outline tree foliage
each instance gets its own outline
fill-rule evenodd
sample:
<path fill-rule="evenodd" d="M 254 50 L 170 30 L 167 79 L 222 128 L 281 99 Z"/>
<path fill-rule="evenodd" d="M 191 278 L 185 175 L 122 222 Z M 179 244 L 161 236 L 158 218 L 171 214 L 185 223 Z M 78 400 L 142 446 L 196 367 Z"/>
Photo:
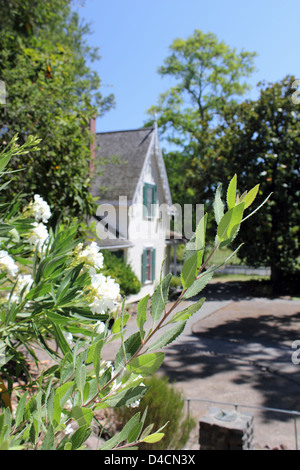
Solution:
<path fill-rule="evenodd" d="M 29 152 L 20 159 L 14 158 L 11 163 L 14 170 L 26 167 L 26 172 L 16 173 L 12 176 L 12 182 L 7 191 L 8 199 L 21 190 L 29 199 L 37 192 L 49 202 L 53 215 L 53 222 L 62 214 L 64 218 L 81 217 L 93 213 L 93 201 L 89 191 L 89 181 L 90 141 L 89 120 L 96 114 L 101 115 L 113 105 L 113 95 L 103 97 L 99 90 L 101 82 L 98 76 L 87 65 L 87 60 L 99 59 L 98 51 L 87 46 L 85 38 L 89 31 L 88 25 L 80 23 L 78 16 L 71 11 L 70 0 L 0 0 L 0 78 L 6 85 L 6 105 L 0 108 L 0 136 L 4 143 L 9 141 L 18 132 L 20 144 L 26 141 L 28 134 L 33 134 L 42 139 L 39 152 Z"/>
<path fill-rule="evenodd" d="M 244 222 L 242 235 L 245 242 L 238 256 L 249 265 L 270 265 L 272 282 L 277 285 L 283 277 L 299 269 L 299 137 L 299 111 L 292 99 L 295 77 L 286 77 L 280 82 L 271 84 L 261 83 L 257 100 L 238 100 L 247 89 L 247 85 L 241 80 L 253 71 L 254 54 L 243 51 L 239 54 L 221 42 L 213 35 L 196 31 L 187 40 L 176 39 L 171 46 L 170 53 L 158 73 L 173 79 L 176 84 L 160 96 L 158 105 L 149 110 L 158 112 L 158 123 L 163 137 L 170 147 L 165 153 L 165 160 L 173 198 L 176 203 L 209 204 L 218 182 L 226 186 L 234 174 L 239 174 L 240 185 L 260 183 L 258 198 L 263 199 L 263 195 L 272 193 L 272 198 L 259 214 L 255 224 L 250 220 Z M 282 224 L 282 214 L 286 216 Z"/>
<path fill-rule="evenodd" d="M 249 86 L 242 80 L 253 72 L 254 68 L 253 64 L 255 53 L 244 51 L 238 52 L 230 47 L 211 33 L 206 34 L 196 29 L 193 34 L 186 39 L 178 38 L 174 40 L 170 47 L 170 54 L 158 70 L 162 77 L 166 76 L 174 82 L 174 86 L 160 95 L 158 105 L 154 106 L 149 110 L 149 114 L 158 113 L 158 125 L 162 136 L 171 150 L 165 153 L 165 159 L 173 198 L 175 203 L 194 203 L 197 197 L 197 203 L 203 203 L 208 199 L 212 200 L 216 185 L 216 180 L 212 185 L 207 177 L 206 166 L 214 154 L 215 136 L 216 130 L 224 119 L 224 111 L 229 101 L 234 102 L 248 90 Z"/>
<path fill-rule="evenodd" d="M 209 169 L 212 178 L 217 178 L 225 183 L 233 172 L 238 173 L 240 184 L 260 182 L 259 199 L 263 198 L 262 194 L 272 193 L 269 203 L 262 208 L 255 221 L 246 221 L 241 230 L 243 239 L 245 243 L 238 255 L 251 265 L 266 265 L 271 267 L 272 281 L 278 285 L 283 277 L 292 276 L 299 267 L 299 222 L 300 218 L 299 201 L 299 188 L 300 148 L 299 125 L 300 119 L 299 106 L 295 105 L 291 99 L 293 78 L 288 76 L 279 82 L 273 83 L 261 83 L 259 89 L 260 93 L 257 100 L 249 100 L 237 106 L 228 108 L 227 119 L 227 125 L 219 139 L 216 156 Z"/>

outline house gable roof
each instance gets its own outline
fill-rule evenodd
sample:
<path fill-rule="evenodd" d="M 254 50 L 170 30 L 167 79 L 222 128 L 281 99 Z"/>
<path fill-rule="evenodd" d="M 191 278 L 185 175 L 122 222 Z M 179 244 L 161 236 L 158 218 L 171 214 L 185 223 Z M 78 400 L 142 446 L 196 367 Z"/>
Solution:
<path fill-rule="evenodd" d="M 109 202 L 113 204 L 118 204 L 119 196 L 126 196 L 128 205 L 134 201 L 135 195 L 148 159 L 152 151 L 156 155 L 164 190 L 166 203 L 171 204 L 171 200 L 169 187 L 162 155 L 159 147 L 156 126 L 149 128 L 143 128 L 132 130 L 98 133 L 96 135 L 96 172 L 92 182 L 91 192 L 93 196 L 98 198 L 102 202 Z M 97 162 L 101 162 L 102 160 L 106 161 L 104 165 L 100 167 L 100 172 L 97 174 Z"/>
<path fill-rule="evenodd" d="M 96 133 L 96 164 L 104 160 L 104 165 L 100 167 L 100 174 L 97 174 L 97 166 L 95 176 L 92 183 L 92 195 L 108 202 L 117 202 L 120 196 L 127 196 L 128 202 L 132 201 L 144 164 L 151 141 L 153 137 L 154 128 L 141 128 L 143 129 L 100 133 Z"/>

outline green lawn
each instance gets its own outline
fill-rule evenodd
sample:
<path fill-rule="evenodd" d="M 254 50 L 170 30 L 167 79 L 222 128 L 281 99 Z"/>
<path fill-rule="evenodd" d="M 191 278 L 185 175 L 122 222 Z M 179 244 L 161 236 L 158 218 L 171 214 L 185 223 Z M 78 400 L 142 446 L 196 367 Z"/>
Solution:
<path fill-rule="evenodd" d="M 216 279 L 221 282 L 240 281 L 251 281 L 256 280 L 254 281 L 260 280 L 267 281 L 271 280 L 269 276 L 252 275 L 236 274 L 226 274 L 222 273 L 218 274 L 217 271 L 214 275 L 213 279 Z"/>

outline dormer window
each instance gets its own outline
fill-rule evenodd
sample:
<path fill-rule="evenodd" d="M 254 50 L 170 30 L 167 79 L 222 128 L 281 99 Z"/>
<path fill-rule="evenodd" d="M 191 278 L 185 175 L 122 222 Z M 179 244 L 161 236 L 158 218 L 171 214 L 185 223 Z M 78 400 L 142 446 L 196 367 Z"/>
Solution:
<path fill-rule="evenodd" d="M 147 218 L 152 218 L 155 216 L 155 212 L 157 200 L 157 189 L 155 184 L 149 183 L 145 183 L 144 185 L 143 192 L 143 196 L 144 216 Z"/>

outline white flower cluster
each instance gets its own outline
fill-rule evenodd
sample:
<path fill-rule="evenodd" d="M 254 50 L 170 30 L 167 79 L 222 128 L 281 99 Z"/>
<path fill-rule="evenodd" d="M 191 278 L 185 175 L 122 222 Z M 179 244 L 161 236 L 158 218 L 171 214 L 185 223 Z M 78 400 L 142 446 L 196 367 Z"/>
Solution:
<path fill-rule="evenodd" d="M 29 215 L 33 216 L 36 221 L 33 225 L 33 228 L 31 232 L 28 240 L 31 245 L 36 246 L 41 253 L 43 247 L 45 245 L 49 237 L 47 228 L 44 224 L 48 222 L 48 221 L 51 216 L 51 211 L 49 206 L 40 195 L 36 194 L 34 196 L 34 202 L 29 203 Z"/>
<path fill-rule="evenodd" d="M 104 314 L 108 310 L 112 310 L 117 304 L 120 299 L 120 286 L 110 276 L 106 277 L 101 273 L 97 274 L 91 274 L 92 296 L 92 300 L 89 305 L 93 314 Z"/>
<path fill-rule="evenodd" d="M 103 255 L 100 251 L 99 245 L 94 241 L 87 246 L 85 248 L 82 243 L 78 244 L 75 251 L 76 259 L 78 262 L 82 262 L 88 267 L 91 280 L 91 299 L 89 305 L 93 314 L 103 314 L 107 312 L 107 310 L 112 310 L 117 304 L 120 299 L 120 286 L 110 276 L 106 277 L 103 273 L 98 273 L 99 270 L 103 268 Z M 97 326 L 101 328 L 101 325 Z"/>
<path fill-rule="evenodd" d="M 5 270 L 7 270 L 10 276 L 16 276 L 17 273 L 19 269 L 12 257 L 8 254 L 8 252 L 4 250 L 0 250 L 0 269 Z"/>
<path fill-rule="evenodd" d="M 15 288 L 12 294 L 11 298 L 11 302 L 18 301 L 20 295 L 23 290 L 23 295 L 25 295 L 28 293 L 33 282 L 33 278 L 29 275 L 22 275 L 20 274 L 17 279 L 17 283 Z"/>
<path fill-rule="evenodd" d="M 97 321 L 95 325 L 95 330 L 94 328 L 95 333 L 99 335 L 105 331 L 105 323 L 101 321 Z"/>
<path fill-rule="evenodd" d="M 95 274 L 97 270 L 103 268 L 103 254 L 99 251 L 100 249 L 97 244 L 97 243 L 93 241 L 92 243 L 83 249 L 83 245 L 82 243 L 78 244 L 77 250 L 78 252 L 77 257 L 78 261 L 83 262 L 89 266 L 90 267 L 89 271 L 91 275 Z"/>
<path fill-rule="evenodd" d="M 49 206 L 40 195 L 36 194 L 34 196 L 34 202 L 30 204 L 29 208 L 36 221 L 41 221 L 46 224 L 51 216 L 51 211 Z"/>
<path fill-rule="evenodd" d="M 46 226 L 42 223 L 35 222 L 33 225 L 33 228 L 31 232 L 28 240 L 31 245 L 39 247 L 38 248 L 39 252 L 41 252 L 43 247 L 47 241 L 49 237 L 48 231 Z"/>

